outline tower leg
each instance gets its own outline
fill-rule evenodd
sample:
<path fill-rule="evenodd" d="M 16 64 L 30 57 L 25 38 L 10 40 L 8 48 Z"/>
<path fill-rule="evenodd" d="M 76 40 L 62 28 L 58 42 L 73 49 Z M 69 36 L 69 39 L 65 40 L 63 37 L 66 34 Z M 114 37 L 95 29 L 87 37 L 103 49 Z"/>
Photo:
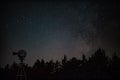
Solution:
<path fill-rule="evenodd" d="M 21 62 L 18 68 L 18 71 L 16 76 L 16 80 L 27 80 L 25 71 L 24 66 L 23 62 L 22 64 Z"/>

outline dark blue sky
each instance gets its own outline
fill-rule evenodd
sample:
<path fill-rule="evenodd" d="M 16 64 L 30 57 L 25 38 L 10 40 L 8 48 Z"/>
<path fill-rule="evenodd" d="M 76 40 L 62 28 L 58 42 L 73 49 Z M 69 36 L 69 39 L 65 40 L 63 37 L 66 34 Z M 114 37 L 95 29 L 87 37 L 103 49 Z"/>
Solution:
<path fill-rule="evenodd" d="M 26 62 L 31 65 L 36 59 L 40 59 L 43 58 L 46 60 L 52 60 L 50 59 L 57 60 L 55 59 L 61 60 L 65 53 L 69 58 L 74 57 L 80 58 L 82 54 L 87 54 L 85 55 L 90 56 L 96 49 L 100 48 L 104 48 L 109 56 L 110 55 L 115 51 L 120 52 L 119 47 L 120 34 L 119 29 L 120 29 L 119 20 L 119 3 L 111 2 L 108 3 L 104 2 L 92 2 L 88 1 L 70 2 L 65 2 L 61 1 L 57 2 L 47 1 L 42 2 L 37 2 L 33 1 L 35 2 L 10 2 L 8 3 L 6 2 L 1 5 L 2 9 L 2 13 L 1 18 L 2 16 L 1 29 L 1 60 L 1 65 L 3 64 L 4 65 L 8 63 L 12 64 L 15 60 L 16 62 L 16 57 L 12 55 L 12 51 L 17 51 L 21 49 L 25 49 L 27 51 L 28 55 L 26 59 Z"/>

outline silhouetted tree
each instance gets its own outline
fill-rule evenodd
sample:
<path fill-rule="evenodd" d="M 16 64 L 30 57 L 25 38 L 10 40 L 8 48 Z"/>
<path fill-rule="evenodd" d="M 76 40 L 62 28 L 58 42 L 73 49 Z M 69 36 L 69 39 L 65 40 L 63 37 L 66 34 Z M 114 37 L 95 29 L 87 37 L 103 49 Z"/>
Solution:
<path fill-rule="evenodd" d="M 40 69 L 40 61 L 37 59 L 34 64 L 32 69 L 30 77 L 31 75 L 32 77 L 30 78 L 38 80 L 40 79 L 41 72 Z"/>
<path fill-rule="evenodd" d="M 67 56 L 65 54 L 63 60 L 62 58 L 62 63 L 63 67 L 66 65 L 67 61 Z"/>
<path fill-rule="evenodd" d="M 118 53 L 114 53 L 112 56 L 112 58 L 110 66 L 110 73 L 113 75 L 110 75 L 114 78 L 112 79 L 118 79 L 119 78 L 120 70 L 120 57 L 116 54 Z"/>
<path fill-rule="evenodd" d="M 78 70 L 80 66 L 80 61 L 74 57 L 68 61 L 68 67 L 69 71 L 75 72 L 78 71 Z"/>
<path fill-rule="evenodd" d="M 50 60 L 50 61 L 46 63 L 47 67 L 47 70 L 49 74 L 52 74 L 54 71 L 55 65 L 53 61 L 54 60 Z"/>
<path fill-rule="evenodd" d="M 108 76 L 106 71 L 108 63 L 108 58 L 105 54 L 105 50 L 101 49 L 99 49 L 89 58 L 88 65 L 89 63 L 88 68 L 89 66 L 88 70 L 92 73 L 90 73 L 90 78 L 95 79 L 106 79 L 109 78 L 104 76 Z"/>
<path fill-rule="evenodd" d="M 95 66 L 93 67 L 99 68 L 103 68 L 101 67 L 105 68 L 105 65 L 106 67 L 108 62 L 108 58 L 105 54 L 105 51 L 103 49 L 99 49 L 89 58 L 89 62 L 93 64 Z"/>

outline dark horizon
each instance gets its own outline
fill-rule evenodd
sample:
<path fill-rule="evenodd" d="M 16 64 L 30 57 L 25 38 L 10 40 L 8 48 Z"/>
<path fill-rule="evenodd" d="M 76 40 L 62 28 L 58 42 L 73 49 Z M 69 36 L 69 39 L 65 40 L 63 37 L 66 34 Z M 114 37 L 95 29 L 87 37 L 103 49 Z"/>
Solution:
<path fill-rule="evenodd" d="M 105 49 L 101 48 L 98 48 L 97 50 L 93 52 L 90 56 L 88 56 L 84 54 L 82 54 L 80 58 L 74 56 L 73 55 L 70 59 L 65 53 L 59 61 L 59 59 L 53 60 L 54 59 L 46 60 L 43 58 L 36 58 L 34 62 L 32 63 L 34 64 L 30 64 L 26 62 L 26 58 L 28 53 L 27 54 L 26 50 L 22 49 L 23 50 L 26 52 L 26 55 L 23 59 L 23 64 L 28 66 L 29 67 L 33 67 L 37 61 L 42 61 L 42 60 L 46 63 L 48 63 L 52 61 L 53 63 L 60 62 L 61 65 L 63 63 L 61 63 L 64 58 L 66 58 L 67 61 L 69 61 L 75 58 L 77 60 L 78 60 L 82 61 L 83 59 L 83 57 L 89 62 L 91 58 L 96 56 L 97 58 L 96 54 L 96 52 L 99 58 L 101 54 L 102 56 L 104 53 L 104 57 L 108 58 L 107 59 L 107 60 L 111 60 L 115 57 L 120 58 L 119 53 L 115 52 L 110 55 L 112 56 L 108 56 L 106 53 Z M 14 64 L 19 65 L 21 62 L 20 58 L 18 54 L 21 50 L 16 51 L 18 52 L 13 52 L 12 55 L 17 58 L 13 61 L 15 62 L 10 63 L 12 64 L 6 63 L 4 66 L 0 65 L 0 69 L 1 68 L 9 67 L 9 68 L 13 66 Z M 100 55 L 99 53 L 100 51 Z"/>

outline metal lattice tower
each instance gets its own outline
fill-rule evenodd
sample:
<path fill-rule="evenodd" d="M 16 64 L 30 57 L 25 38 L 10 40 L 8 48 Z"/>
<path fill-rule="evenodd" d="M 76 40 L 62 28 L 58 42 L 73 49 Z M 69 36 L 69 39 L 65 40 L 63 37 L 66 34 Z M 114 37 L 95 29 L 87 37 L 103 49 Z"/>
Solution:
<path fill-rule="evenodd" d="M 26 54 L 27 54 L 25 50 L 20 50 L 17 52 L 13 52 L 13 55 L 17 55 L 20 61 L 18 69 L 16 76 L 16 80 L 27 80 L 26 74 L 24 66 L 24 61 L 23 63 L 25 56 L 26 58 Z"/>

